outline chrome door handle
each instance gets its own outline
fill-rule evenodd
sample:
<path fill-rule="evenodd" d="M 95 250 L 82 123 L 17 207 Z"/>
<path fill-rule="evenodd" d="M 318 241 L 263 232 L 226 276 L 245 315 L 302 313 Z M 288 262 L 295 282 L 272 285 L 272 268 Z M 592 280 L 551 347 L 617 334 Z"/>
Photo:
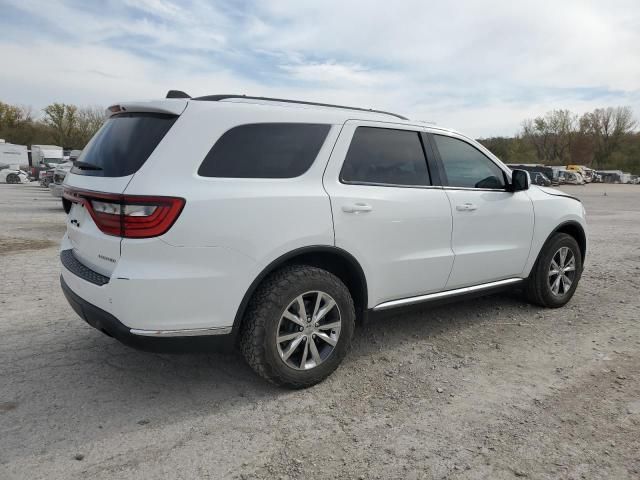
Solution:
<path fill-rule="evenodd" d="M 459 211 L 473 211 L 477 209 L 477 206 L 471 203 L 464 203 L 466 204 L 458 205 L 456 206 L 456 210 Z"/>
<path fill-rule="evenodd" d="M 364 203 L 357 203 L 350 205 L 346 205 L 342 207 L 343 212 L 348 213 L 354 213 L 356 214 L 369 212 L 373 209 L 371 205 Z"/>

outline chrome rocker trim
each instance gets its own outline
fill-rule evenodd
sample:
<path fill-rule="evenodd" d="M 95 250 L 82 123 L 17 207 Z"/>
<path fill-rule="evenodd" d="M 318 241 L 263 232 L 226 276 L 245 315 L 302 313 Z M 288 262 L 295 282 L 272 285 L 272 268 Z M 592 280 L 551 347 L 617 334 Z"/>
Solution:
<path fill-rule="evenodd" d="M 508 279 L 481 284 L 472 286 L 423 295 L 384 302 L 374 307 L 373 310 L 377 311 L 389 309 L 396 307 L 409 305 L 417 303 L 430 301 L 473 292 L 504 286 L 517 283 L 524 280 L 521 278 L 512 278 Z"/>
<path fill-rule="evenodd" d="M 130 333 L 135 335 L 151 337 L 176 337 L 195 336 L 218 335 L 224 335 L 232 333 L 232 327 L 214 327 L 212 328 L 201 328 L 177 330 L 152 330 L 130 329 Z"/>

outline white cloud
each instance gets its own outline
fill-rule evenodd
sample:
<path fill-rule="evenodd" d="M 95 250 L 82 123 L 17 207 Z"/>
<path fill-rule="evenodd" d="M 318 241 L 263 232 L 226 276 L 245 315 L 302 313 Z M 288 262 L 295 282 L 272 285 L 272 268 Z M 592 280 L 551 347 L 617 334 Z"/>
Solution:
<path fill-rule="evenodd" d="M 640 42 L 640 4 L 636 1 L 540 1 L 531 3 L 490 0 L 486 2 L 462 1 L 451 3 L 410 0 L 401 2 L 343 1 L 302 2 L 291 0 L 231 4 L 196 0 L 187 3 L 167 0 L 125 0 L 120 3 L 106 3 L 96 11 L 77 3 L 14 0 L 11 20 L 0 19 L 0 54 L 7 68 L 0 76 L 1 100 L 41 107 L 54 100 L 87 104 L 106 104 L 125 99 L 157 97 L 174 87 L 196 94 L 237 93 L 278 96 L 385 109 L 451 126 L 475 136 L 514 133 L 523 118 L 557 108 L 571 108 L 579 112 L 602 106 L 621 104 L 631 105 L 640 117 L 640 63 L 637 59 Z M 38 25 L 25 35 L 26 26 Z"/>
<path fill-rule="evenodd" d="M 341 64 L 334 61 L 329 61 L 320 63 L 303 63 L 292 65 L 282 65 L 279 67 L 295 79 L 320 85 L 332 85 L 345 84 L 351 86 L 363 86 L 367 87 L 382 86 L 389 81 L 390 76 L 384 72 L 376 72 L 357 64 Z"/>

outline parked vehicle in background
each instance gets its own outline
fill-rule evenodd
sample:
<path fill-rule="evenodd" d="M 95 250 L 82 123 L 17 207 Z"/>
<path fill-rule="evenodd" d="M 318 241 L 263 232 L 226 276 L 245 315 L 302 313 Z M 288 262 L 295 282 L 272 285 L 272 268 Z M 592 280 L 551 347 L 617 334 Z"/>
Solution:
<path fill-rule="evenodd" d="M 543 173 L 539 172 L 532 172 L 534 173 L 530 173 L 532 183 L 536 185 L 543 186 L 551 186 L 552 184 L 551 180 L 545 175 Z"/>
<path fill-rule="evenodd" d="M 631 179 L 631 175 L 620 170 L 601 170 L 596 173 L 601 175 L 604 183 L 630 183 Z"/>
<path fill-rule="evenodd" d="M 552 176 L 548 178 L 552 179 L 553 184 L 558 185 L 564 183 L 564 179 L 560 177 L 560 172 L 564 171 L 567 169 L 563 166 L 552 166 L 548 167 L 552 170 Z"/>
<path fill-rule="evenodd" d="M 226 95 L 191 98 L 181 92 L 170 92 L 168 99 L 148 102 L 130 102 L 109 107 L 109 117 L 87 146 L 65 179 L 64 201 L 69 208 L 60 254 L 62 289 L 73 309 L 93 327 L 135 347 L 163 350 L 173 341 L 239 345 L 245 359 L 259 375 L 279 385 L 301 389 L 320 382 L 336 369 L 349 350 L 356 321 L 386 310 L 521 285 L 534 304 L 556 309 L 568 303 L 577 288 L 587 247 L 585 213 L 581 201 L 558 190 L 530 185 L 529 172 L 510 169 L 481 144 L 457 132 L 412 121 L 393 113 L 288 100 Z"/>
<path fill-rule="evenodd" d="M 593 181 L 595 172 L 594 170 L 583 165 L 567 165 L 566 170 L 571 171 L 577 172 L 582 176 L 586 183 L 590 183 Z"/>
<path fill-rule="evenodd" d="M 39 173 L 39 184 L 41 187 L 48 188 L 49 186 L 53 181 L 54 169 L 52 168 L 53 169 L 45 170 L 41 170 Z"/>
<path fill-rule="evenodd" d="M 573 171 L 564 170 L 560 170 L 558 174 L 559 174 L 560 183 L 563 184 L 583 185 L 586 183 L 580 173 Z"/>
<path fill-rule="evenodd" d="M 553 183 L 558 184 L 557 179 L 557 175 L 555 175 L 552 167 L 547 166 L 540 164 L 507 164 L 508 167 L 512 169 L 519 169 L 527 171 L 531 174 L 533 181 L 533 174 L 536 172 L 542 173 L 543 175 Z"/>
<path fill-rule="evenodd" d="M 63 192 L 63 183 L 66 176 L 74 165 L 74 161 L 77 160 L 81 153 L 81 150 L 70 150 L 69 157 L 70 160 L 59 165 L 54 169 L 52 181 L 49 185 L 50 192 L 55 197 L 62 198 Z"/>
<path fill-rule="evenodd" d="M 31 145 L 31 174 L 35 180 L 40 179 L 40 172 L 54 169 L 58 165 L 64 161 L 62 147 L 51 145 Z"/>
<path fill-rule="evenodd" d="M 0 183 L 16 184 L 23 183 L 29 183 L 29 175 L 25 171 L 7 166 L 0 166 Z"/>
<path fill-rule="evenodd" d="M 24 145 L 13 144 L 4 142 L 4 140 L 0 140 L 0 165 L 8 165 L 20 170 L 26 170 L 29 168 L 28 147 Z"/>
<path fill-rule="evenodd" d="M 63 190 L 63 185 L 64 179 L 69 172 L 73 166 L 73 162 L 69 161 L 61 164 L 56 167 L 53 171 L 51 180 L 48 186 L 52 195 L 55 197 L 62 198 Z"/>

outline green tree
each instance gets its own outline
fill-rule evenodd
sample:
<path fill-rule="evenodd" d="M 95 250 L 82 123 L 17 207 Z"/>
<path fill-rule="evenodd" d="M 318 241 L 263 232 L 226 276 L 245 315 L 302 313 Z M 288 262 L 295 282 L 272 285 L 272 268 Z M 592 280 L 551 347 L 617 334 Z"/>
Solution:
<path fill-rule="evenodd" d="M 78 127 L 78 108 L 74 105 L 59 103 L 54 103 L 44 108 L 44 122 L 51 130 L 56 144 L 62 146 L 69 146 L 75 131 Z"/>

